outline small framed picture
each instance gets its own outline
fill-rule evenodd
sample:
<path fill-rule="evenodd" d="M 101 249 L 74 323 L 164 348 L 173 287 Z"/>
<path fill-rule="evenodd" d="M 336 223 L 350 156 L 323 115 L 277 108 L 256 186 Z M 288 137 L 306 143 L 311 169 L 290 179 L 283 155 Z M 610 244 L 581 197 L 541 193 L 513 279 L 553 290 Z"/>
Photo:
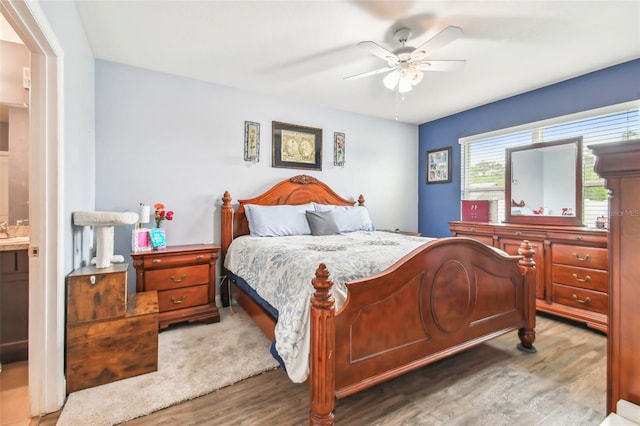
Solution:
<path fill-rule="evenodd" d="M 244 161 L 251 162 L 258 162 L 260 155 L 260 124 L 255 122 L 245 121 L 245 129 L 244 152 Z"/>
<path fill-rule="evenodd" d="M 273 152 L 272 167 L 317 170 L 322 170 L 322 129 L 292 124 L 273 121 L 272 123 L 273 139 L 272 137 Z"/>
<path fill-rule="evenodd" d="M 345 164 L 345 133 L 334 132 L 334 165 L 343 167 Z"/>
<path fill-rule="evenodd" d="M 451 147 L 447 147 L 439 149 L 427 151 L 426 158 L 426 184 L 439 183 L 444 183 L 451 182 Z"/>
<path fill-rule="evenodd" d="M 134 229 L 132 237 L 132 250 L 135 252 L 143 252 L 151 250 L 151 244 L 149 236 L 149 229 L 145 228 L 141 228 L 139 229 Z"/>

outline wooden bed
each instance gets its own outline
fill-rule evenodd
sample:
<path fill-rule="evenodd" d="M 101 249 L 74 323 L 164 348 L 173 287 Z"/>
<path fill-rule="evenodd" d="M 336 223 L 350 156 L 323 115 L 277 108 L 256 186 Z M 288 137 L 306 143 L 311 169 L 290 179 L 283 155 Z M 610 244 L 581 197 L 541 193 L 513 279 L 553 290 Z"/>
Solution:
<path fill-rule="evenodd" d="M 526 240 L 520 247 L 521 256 L 509 256 L 474 240 L 459 237 L 438 239 L 413 251 L 380 274 L 348 283 L 348 299 L 337 313 L 331 293 L 330 273 L 323 263 L 319 265 L 312 282 L 315 292 L 311 300 L 311 324 L 310 374 L 307 381 L 310 389 L 310 425 L 331 425 L 335 423 L 334 409 L 336 400 L 467 349 L 505 333 L 518 330 L 518 349 L 535 353 L 535 269 L 532 246 Z M 265 193 L 252 199 L 240 200 L 235 213 L 228 191 L 223 195 L 221 246 L 222 265 L 228 248 L 234 238 L 250 233 L 244 208 L 246 204 L 272 205 L 316 203 L 353 206 L 355 202 L 340 197 L 324 183 L 308 175 L 299 175 L 278 183 Z M 237 286 L 233 286 L 233 296 L 268 336 L 273 340 L 275 320 L 260 306 Z M 228 287 L 224 282 L 220 289 L 224 305 L 228 306 Z M 358 204 L 363 206 L 364 200 L 361 195 Z"/>

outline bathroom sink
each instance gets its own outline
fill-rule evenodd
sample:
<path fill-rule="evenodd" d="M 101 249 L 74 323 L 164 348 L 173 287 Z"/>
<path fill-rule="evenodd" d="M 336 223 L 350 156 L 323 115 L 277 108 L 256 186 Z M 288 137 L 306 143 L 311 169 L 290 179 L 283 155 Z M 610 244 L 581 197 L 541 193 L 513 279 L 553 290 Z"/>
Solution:
<path fill-rule="evenodd" d="M 30 239 L 28 236 L 24 236 L 20 237 L 14 237 L 4 238 L 0 237 L 0 251 L 16 250 L 27 249 L 29 245 Z"/>

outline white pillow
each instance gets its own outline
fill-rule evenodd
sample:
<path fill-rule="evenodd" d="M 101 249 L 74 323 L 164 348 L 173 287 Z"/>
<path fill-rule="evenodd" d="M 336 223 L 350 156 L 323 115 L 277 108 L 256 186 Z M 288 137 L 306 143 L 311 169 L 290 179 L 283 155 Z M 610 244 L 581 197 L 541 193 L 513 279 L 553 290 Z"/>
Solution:
<path fill-rule="evenodd" d="M 274 236 L 305 235 L 312 234 L 305 213 L 305 212 L 314 208 L 312 203 L 301 205 L 287 205 L 265 206 L 249 204 L 244 206 L 249 226 L 251 236 L 265 237 Z"/>
<path fill-rule="evenodd" d="M 375 229 L 365 206 L 341 206 L 313 203 L 315 210 L 321 212 L 332 211 L 334 216 L 335 221 L 338 226 L 340 232 L 350 232 L 362 230 L 367 231 L 373 231 Z"/>

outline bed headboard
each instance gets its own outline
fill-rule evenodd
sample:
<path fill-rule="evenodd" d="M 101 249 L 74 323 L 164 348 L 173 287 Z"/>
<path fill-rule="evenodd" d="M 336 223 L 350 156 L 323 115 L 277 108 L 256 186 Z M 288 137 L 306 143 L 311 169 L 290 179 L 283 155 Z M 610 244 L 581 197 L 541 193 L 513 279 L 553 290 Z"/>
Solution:
<path fill-rule="evenodd" d="M 221 251 L 223 264 L 226 251 L 232 240 L 236 237 L 249 234 L 249 229 L 244 207 L 247 204 L 270 205 L 280 205 L 284 204 L 293 205 L 305 204 L 311 202 L 322 204 L 327 204 L 353 206 L 356 202 L 341 197 L 326 184 L 311 176 L 305 175 L 297 175 L 280 182 L 264 193 L 254 198 L 239 201 L 239 206 L 235 213 L 231 204 L 232 198 L 228 191 L 224 192 L 221 216 Z M 357 201 L 359 206 L 364 206 L 364 198 L 361 194 Z"/>

